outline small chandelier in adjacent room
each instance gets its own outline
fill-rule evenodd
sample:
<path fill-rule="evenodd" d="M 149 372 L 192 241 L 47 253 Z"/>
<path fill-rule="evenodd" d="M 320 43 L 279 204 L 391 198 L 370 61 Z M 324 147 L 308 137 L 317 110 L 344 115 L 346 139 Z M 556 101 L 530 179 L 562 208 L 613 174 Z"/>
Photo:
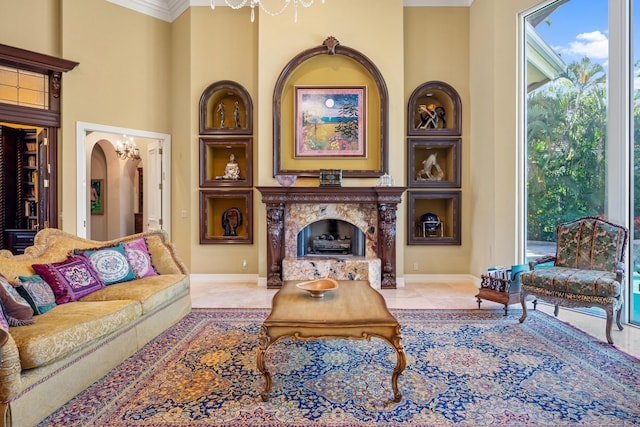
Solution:
<path fill-rule="evenodd" d="M 129 159 L 134 160 L 141 160 L 140 152 L 137 146 L 133 140 L 133 138 L 129 138 L 125 135 L 123 135 L 122 140 L 117 142 L 115 150 L 118 156 L 121 160 L 125 160 Z"/>
<path fill-rule="evenodd" d="M 237 10 L 247 5 L 251 8 L 251 22 L 254 22 L 255 18 L 254 9 L 257 6 L 270 16 L 276 16 L 283 13 L 291 3 L 293 3 L 294 15 L 294 22 L 297 23 L 298 11 L 298 6 L 300 5 L 305 8 L 308 8 L 313 5 L 315 0 L 272 0 L 275 2 L 283 2 L 282 6 L 276 10 L 271 10 L 264 5 L 265 0 L 223 0 L 225 5 Z M 210 6 L 213 11 L 216 6 L 216 0 L 210 0 Z M 324 0 L 320 1 L 324 4 Z"/>

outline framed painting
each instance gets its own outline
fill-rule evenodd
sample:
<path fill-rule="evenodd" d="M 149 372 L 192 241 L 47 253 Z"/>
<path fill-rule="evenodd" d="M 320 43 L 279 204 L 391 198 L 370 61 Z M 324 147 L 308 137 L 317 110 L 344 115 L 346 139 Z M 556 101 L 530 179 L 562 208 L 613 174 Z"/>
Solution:
<path fill-rule="evenodd" d="M 91 185 L 90 210 L 92 215 L 104 215 L 104 179 L 91 179 Z"/>
<path fill-rule="evenodd" d="M 321 86 L 317 87 L 301 86 L 295 86 L 295 158 L 346 158 L 355 157 L 366 158 L 366 86 Z"/>

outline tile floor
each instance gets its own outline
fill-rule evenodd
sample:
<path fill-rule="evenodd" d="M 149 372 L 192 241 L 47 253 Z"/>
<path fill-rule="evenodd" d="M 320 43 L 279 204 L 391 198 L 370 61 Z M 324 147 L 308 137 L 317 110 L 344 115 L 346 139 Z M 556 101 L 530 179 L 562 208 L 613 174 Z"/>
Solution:
<path fill-rule="evenodd" d="M 479 309 L 475 297 L 477 287 L 473 280 L 463 280 L 458 279 L 448 282 L 432 282 L 423 284 L 411 283 L 397 289 L 380 290 L 386 301 L 389 308 L 428 309 Z M 192 279 L 191 286 L 192 306 L 200 308 L 270 308 L 272 298 L 276 291 L 253 283 L 215 283 Z M 561 308 L 558 318 L 588 333 L 605 342 L 605 319 Z M 612 335 L 616 347 L 640 359 L 640 328 L 625 324 L 623 331 L 619 331 L 614 323 Z M 488 301 L 483 301 L 480 309 L 502 309 L 503 305 Z M 537 309 L 553 314 L 553 306 L 538 304 Z M 513 309 L 520 309 L 520 304 L 514 304 Z M 530 304 L 527 309 L 533 309 Z"/>

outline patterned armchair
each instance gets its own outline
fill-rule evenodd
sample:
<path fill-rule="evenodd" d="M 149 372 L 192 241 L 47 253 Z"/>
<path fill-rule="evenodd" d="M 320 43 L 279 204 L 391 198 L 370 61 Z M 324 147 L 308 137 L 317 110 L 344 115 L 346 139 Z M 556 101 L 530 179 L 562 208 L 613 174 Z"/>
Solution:
<path fill-rule="evenodd" d="M 618 329 L 623 330 L 620 320 L 624 297 L 623 292 L 625 271 L 624 258 L 628 232 L 626 228 L 596 217 L 584 217 L 561 224 L 557 228 L 556 255 L 543 257 L 530 262 L 530 271 L 520 274 L 521 288 L 520 299 L 523 313 L 519 321 L 523 322 L 527 316 L 525 300 L 530 295 L 555 305 L 554 313 L 557 317 L 559 306 L 574 307 L 600 307 L 606 311 L 606 340 L 612 345 L 611 332 L 614 313 Z M 535 268 L 539 264 L 546 263 L 554 261 L 554 266 Z M 534 310 L 538 300 L 533 300 Z"/>

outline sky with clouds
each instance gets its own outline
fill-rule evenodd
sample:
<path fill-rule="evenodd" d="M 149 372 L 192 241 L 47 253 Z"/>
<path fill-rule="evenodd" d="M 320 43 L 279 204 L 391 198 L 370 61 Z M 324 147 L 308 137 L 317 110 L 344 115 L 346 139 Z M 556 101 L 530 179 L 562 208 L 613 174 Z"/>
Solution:
<path fill-rule="evenodd" d="M 608 9 L 606 0 L 570 0 L 558 8 L 548 17 L 547 22 L 540 23 L 536 29 L 538 33 L 563 59 L 567 63 L 579 60 L 584 56 L 588 56 L 593 61 L 605 65 L 608 57 Z"/>

